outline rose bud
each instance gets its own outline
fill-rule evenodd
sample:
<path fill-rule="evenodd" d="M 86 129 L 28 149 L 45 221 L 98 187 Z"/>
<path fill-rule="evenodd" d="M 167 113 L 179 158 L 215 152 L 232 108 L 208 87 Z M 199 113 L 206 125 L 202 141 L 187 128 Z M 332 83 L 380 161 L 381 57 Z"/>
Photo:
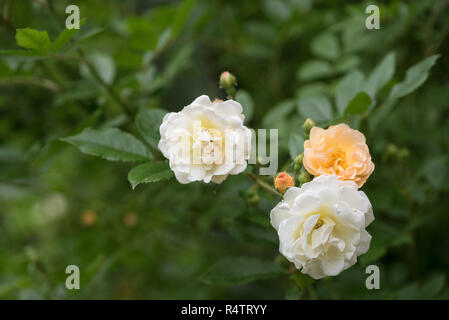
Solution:
<path fill-rule="evenodd" d="M 236 82 L 236 77 L 229 72 L 228 71 L 224 71 L 220 76 L 220 87 L 226 90 L 230 89 L 235 87 L 237 83 Z"/>
<path fill-rule="evenodd" d="M 300 174 L 298 176 L 298 180 L 300 184 L 301 185 L 310 181 L 311 179 L 311 177 L 309 173 L 305 170 L 301 170 Z"/>
<path fill-rule="evenodd" d="M 286 193 L 285 192 L 288 187 L 290 187 L 294 186 L 294 180 L 289 174 L 285 172 L 282 172 L 278 174 L 274 181 L 274 184 L 277 190 L 278 190 L 282 193 Z"/>
<path fill-rule="evenodd" d="M 296 172 L 300 170 L 302 168 L 303 164 L 303 156 L 304 158 L 303 154 L 299 154 L 294 160 L 294 169 Z"/>
<path fill-rule="evenodd" d="M 304 130 L 306 135 L 309 135 L 311 130 L 315 125 L 315 123 L 312 119 L 308 118 L 307 118 L 304 123 L 302 127 L 303 127 Z"/>

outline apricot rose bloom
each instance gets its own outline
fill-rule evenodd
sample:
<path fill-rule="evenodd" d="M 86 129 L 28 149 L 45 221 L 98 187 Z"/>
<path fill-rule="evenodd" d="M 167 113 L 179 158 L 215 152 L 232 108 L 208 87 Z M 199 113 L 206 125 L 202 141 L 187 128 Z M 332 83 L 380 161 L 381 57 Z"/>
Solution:
<path fill-rule="evenodd" d="M 354 181 L 360 187 L 364 184 L 373 171 L 374 167 L 366 141 L 365 136 L 357 130 L 351 129 L 347 124 L 338 124 L 327 129 L 323 129 L 318 127 L 313 127 L 310 132 L 310 138 L 304 142 L 304 155 L 303 164 L 307 171 L 315 176 L 326 175 L 336 175 L 340 180 L 347 181 Z"/>

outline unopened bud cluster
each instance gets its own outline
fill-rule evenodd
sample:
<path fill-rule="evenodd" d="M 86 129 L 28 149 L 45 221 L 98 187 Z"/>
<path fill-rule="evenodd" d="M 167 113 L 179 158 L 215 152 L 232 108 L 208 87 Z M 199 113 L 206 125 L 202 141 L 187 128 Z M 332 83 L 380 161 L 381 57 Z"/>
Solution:
<path fill-rule="evenodd" d="M 294 170 L 295 172 L 299 172 L 301 169 L 303 165 L 303 160 L 304 156 L 303 154 L 299 154 L 294 160 Z"/>
<path fill-rule="evenodd" d="M 385 153 L 383 155 L 383 159 L 386 160 L 394 159 L 399 161 L 403 161 L 404 160 L 410 156 L 410 151 L 406 148 L 400 148 L 393 144 L 389 144 L 386 149 Z"/>
<path fill-rule="evenodd" d="M 298 179 L 300 186 L 303 184 L 311 181 L 311 175 L 306 171 L 308 170 L 302 169 L 299 174 L 298 177 Z"/>

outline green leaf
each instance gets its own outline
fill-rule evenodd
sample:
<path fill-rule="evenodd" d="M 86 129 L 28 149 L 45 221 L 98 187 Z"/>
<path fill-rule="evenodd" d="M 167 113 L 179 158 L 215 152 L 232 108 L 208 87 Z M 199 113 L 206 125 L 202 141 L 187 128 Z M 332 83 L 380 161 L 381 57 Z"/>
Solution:
<path fill-rule="evenodd" d="M 256 280 L 277 277 L 285 274 L 284 269 L 280 266 L 271 261 L 260 260 L 255 258 L 241 257 L 235 258 L 225 258 L 213 264 L 202 278 L 205 283 L 213 285 L 237 285 L 252 282 Z"/>
<path fill-rule="evenodd" d="M 272 19 L 276 21 L 285 21 L 291 17 L 292 11 L 289 5 L 286 1 L 272 0 L 264 0 L 263 3 L 263 9 L 265 14 Z"/>
<path fill-rule="evenodd" d="M 449 162 L 449 158 L 445 155 L 440 155 L 429 158 L 424 163 L 417 173 L 416 178 L 424 177 L 431 186 L 435 188 L 439 188 L 445 183 L 446 179 L 447 171 L 447 167 Z"/>
<path fill-rule="evenodd" d="M 398 291 L 398 299 L 416 300 L 421 299 L 419 300 L 428 299 L 434 299 L 438 294 L 444 287 L 445 281 L 445 274 L 436 274 L 429 278 L 422 286 L 418 286 L 417 282 L 410 284 Z"/>
<path fill-rule="evenodd" d="M 418 300 L 420 297 L 418 284 L 414 282 L 414 283 L 409 284 L 399 290 L 397 295 L 397 299 L 402 300 Z"/>
<path fill-rule="evenodd" d="M 93 27 L 91 28 L 87 28 L 89 29 L 83 28 L 86 30 L 80 29 L 81 33 L 76 37 L 75 44 L 78 44 L 87 40 L 95 36 L 104 31 L 104 29 L 99 27 Z"/>
<path fill-rule="evenodd" d="M 43 53 L 47 53 L 51 48 L 52 44 L 48 35 L 47 31 L 39 31 L 34 29 L 28 28 L 21 29 L 17 29 L 16 36 L 15 36 L 17 44 L 23 48 L 38 51 Z"/>
<path fill-rule="evenodd" d="M 98 156 L 111 161 L 144 161 L 149 160 L 152 156 L 143 143 L 130 134 L 123 132 L 116 128 L 94 129 L 87 128 L 79 134 L 61 139 L 61 140 L 69 143 L 79 148 L 80 151 L 86 154 Z"/>
<path fill-rule="evenodd" d="M 303 294 L 303 290 L 296 285 L 296 283 L 292 286 L 286 290 L 285 297 L 286 300 L 299 300 L 302 298 Z"/>
<path fill-rule="evenodd" d="M 298 79 L 305 81 L 311 80 L 328 76 L 332 73 L 333 69 L 331 64 L 328 62 L 320 60 L 310 60 L 302 65 L 299 69 L 297 75 Z"/>
<path fill-rule="evenodd" d="M 295 102 L 292 100 L 285 100 L 275 105 L 264 117 L 262 123 L 263 128 L 273 128 L 274 125 L 278 122 L 285 119 L 289 113 L 293 110 L 295 106 Z"/>
<path fill-rule="evenodd" d="M 359 261 L 363 266 L 368 265 L 368 264 L 376 261 L 381 258 L 386 254 L 387 250 L 386 246 L 382 244 L 379 244 L 375 239 L 371 244 L 368 252 L 360 256 Z"/>
<path fill-rule="evenodd" d="M 146 183 L 155 182 L 168 179 L 172 177 L 173 173 L 169 166 L 167 162 L 149 162 L 137 166 L 129 171 L 128 175 L 128 179 L 133 189 L 138 185 L 142 183 Z"/>
<path fill-rule="evenodd" d="M 301 98 L 313 96 L 319 96 L 326 95 L 330 90 L 327 84 L 326 83 L 318 82 L 314 82 L 312 83 L 306 84 L 300 87 L 295 95 L 299 98 Z"/>
<path fill-rule="evenodd" d="M 63 49 L 66 44 L 70 41 L 74 34 L 78 32 L 81 29 L 64 29 L 59 35 L 54 42 L 52 47 L 52 51 L 56 53 Z M 80 26 L 82 26 L 86 21 L 86 19 L 82 19 L 80 22 Z"/>
<path fill-rule="evenodd" d="M 289 146 L 289 153 L 292 160 L 294 160 L 295 159 L 297 155 L 301 154 L 304 150 L 304 138 L 298 133 L 296 132 L 290 135 L 288 146 Z"/>
<path fill-rule="evenodd" d="M 152 51 L 156 48 L 158 39 L 159 33 L 154 23 L 148 19 L 141 17 L 134 16 L 132 17 L 127 17 L 126 20 L 127 28 L 130 32 L 129 37 L 129 42 L 132 48 L 140 50 L 148 50 Z"/>
<path fill-rule="evenodd" d="M 279 241 L 275 230 L 271 226 L 262 226 L 246 219 L 241 218 L 239 219 L 235 219 L 229 226 L 228 230 L 231 235 L 237 239 L 244 242 L 253 244 L 261 246 L 265 246 L 269 245 L 272 246 L 277 247 Z"/>
<path fill-rule="evenodd" d="M 297 272 L 293 274 L 289 277 L 295 282 L 297 286 L 303 290 L 307 289 L 307 288 L 315 282 L 315 279 L 306 274 L 305 274 Z"/>
<path fill-rule="evenodd" d="M 184 0 L 177 9 L 173 22 L 171 26 L 171 35 L 175 37 L 177 36 L 182 29 L 186 23 L 194 6 L 195 6 L 196 0 Z"/>
<path fill-rule="evenodd" d="M 307 97 L 299 99 L 298 104 L 298 111 L 306 118 L 310 118 L 315 121 L 323 121 L 328 120 L 332 118 L 332 107 L 330 102 L 328 98 L 324 96 L 314 96 L 312 97 Z"/>
<path fill-rule="evenodd" d="M 336 72 L 340 73 L 344 73 L 356 68 L 360 65 L 361 59 L 357 56 L 350 55 L 352 56 L 347 56 L 342 58 L 336 63 L 335 68 Z"/>
<path fill-rule="evenodd" d="M 159 128 L 162 122 L 163 117 L 167 112 L 162 109 L 155 108 L 151 109 L 141 109 L 137 115 L 135 121 L 136 126 L 139 132 L 148 144 L 157 149 L 160 138 Z"/>
<path fill-rule="evenodd" d="M 395 56 L 394 51 L 386 55 L 382 61 L 378 64 L 374 70 L 370 75 L 364 85 L 364 90 L 370 97 L 374 98 L 377 92 L 381 89 L 390 81 L 394 74 L 395 68 Z"/>
<path fill-rule="evenodd" d="M 420 295 L 423 299 L 432 299 L 436 297 L 439 292 L 443 289 L 445 282 L 445 278 L 446 278 L 445 274 L 440 273 L 442 274 L 436 274 L 431 277 L 424 283 L 419 291 Z"/>
<path fill-rule="evenodd" d="M 243 108 L 243 112 L 245 116 L 245 123 L 248 123 L 252 118 L 254 110 L 254 104 L 253 100 L 251 96 L 247 91 L 243 90 L 238 90 L 235 97 L 235 100 L 241 104 Z"/>
<path fill-rule="evenodd" d="M 349 103 L 360 90 L 365 77 L 359 70 L 355 70 L 344 77 L 338 84 L 336 90 L 335 96 L 337 109 L 339 114 L 342 115 L 346 109 Z"/>
<path fill-rule="evenodd" d="M 365 112 L 368 108 L 371 105 L 372 101 L 369 95 L 366 93 L 362 91 L 357 94 L 349 103 L 347 107 L 344 112 L 345 116 L 351 114 L 361 114 Z"/>
<path fill-rule="evenodd" d="M 420 62 L 414 65 L 408 69 L 406 75 L 405 80 L 395 85 L 392 90 L 389 98 L 392 99 L 400 98 L 411 93 L 424 83 L 428 77 L 430 69 L 434 65 L 436 61 L 441 55 L 437 54 L 426 58 Z"/>
<path fill-rule="evenodd" d="M 340 50 L 339 46 L 338 41 L 335 35 L 330 33 L 324 33 L 313 40 L 311 46 L 311 51 L 319 57 L 331 60 L 332 61 L 336 60 L 340 55 Z"/>
<path fill-rule="evenodd" d="M 115 62 L 111 56 L 107 54 L 99 53 L 93 53 L 88 58 L 91 63 L 97 72 L 104 82 L 111 85 L 114 80 L 116 72 L 116 67 Z M 81 67 L 81 72 L 83 76 L 88 77 L 92 77 L 91 72 L 84 63 Z"/>

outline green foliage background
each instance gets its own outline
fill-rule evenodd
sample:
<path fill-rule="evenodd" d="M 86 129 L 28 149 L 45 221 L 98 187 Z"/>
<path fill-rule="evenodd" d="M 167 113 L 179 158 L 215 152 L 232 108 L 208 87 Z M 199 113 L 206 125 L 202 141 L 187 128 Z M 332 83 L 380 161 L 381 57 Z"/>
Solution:
<path fill-rule="evenodd" d="M 446 277 L 449 269 L 449 187 L 448 181 L 449 117 L 449 5 L 448 1 L 376 1 L 381 13 L 381 30 L 365 29 L 365 9 L 369 2 L 331 0 L 185 1 L 53 1 L 1 0 L 0 115 L 0 298 L 23 299 L 173 299 L 240 298 L 263 299 L 392 299 L 449 298 L 449 288 Z M 289 271 L 287 262 L 278 254 L 277 235 L 269 223 L 269 211 L 280 199 L 258 189 L 260 201 L 255 204 L 247 194 L 253 183 L 245 175 L 231 176 L 221 185 L 180 184 L 173 179 L 139 185 L 133 191 L 126 175 L 139 163 L 113 162 L 85 154 L 67 143 L 86 128 L 107 134 L 121 130 L 139 139 L 140 156 L 161 157 L 154 145 L 154 129 L 165 111 L 178 111 L 201 94 L 225 99 L 218 87 L 218 75 L 228 69 L 238 77 L 237 99 L 244 104 L 248 127 L 257 128 L 279 128 L 280 164 L 288 163 L 299 152 L 304 138 L 301 125 L 307 116 L 322 126 L 344 121 L 365 133 L 376 168 L 364 188 L 373 205 L 376 220 L 368 228 L 373 238 L 370 250 L 351 268 L 336 277 L 316 281 Z M 83 24 L 80 31 L 63 31 L 66 5 L 79 4 Z M 376 263 L 381 270 L 381 291 L 365 289 L 365 266 Z M 81 290 L 65 290 L 65 268 L 72 263 L 81 269 Z M 141 160 L 134 155 L 126 160 Z"/>

